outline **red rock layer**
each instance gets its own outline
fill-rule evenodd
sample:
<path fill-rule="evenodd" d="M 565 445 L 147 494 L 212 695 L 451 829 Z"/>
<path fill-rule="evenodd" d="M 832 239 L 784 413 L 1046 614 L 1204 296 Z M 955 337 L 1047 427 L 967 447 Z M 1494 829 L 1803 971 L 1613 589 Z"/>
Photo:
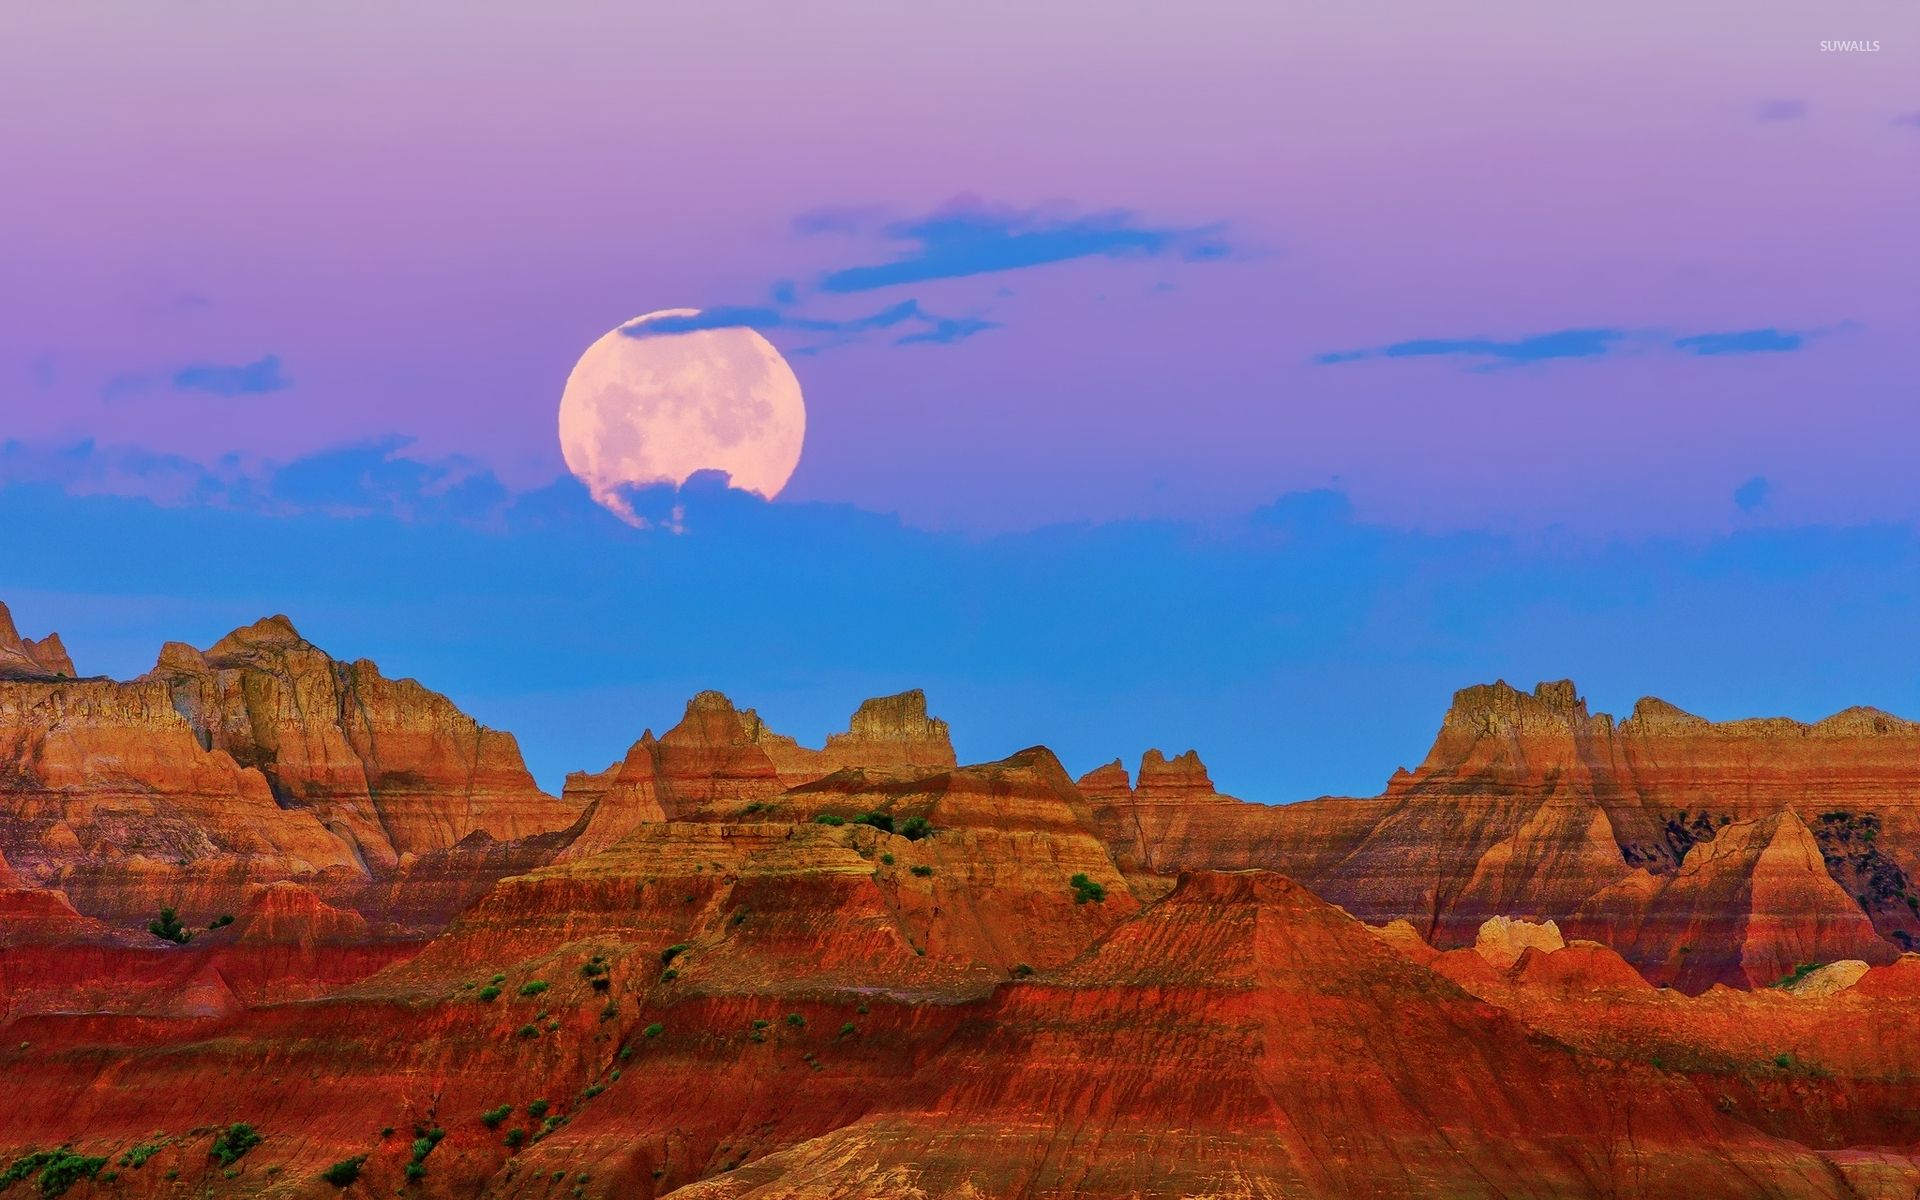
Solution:
<path fill-rule="evenodd" d="M 1288 872 L 1372 924 L 1405 918 L 1439 947 L 1465 945 L 1489 916 L 1558 921 L 1572 934 L 1614 945 L 1649 978 L 1698 991 L 1715 982 L 1763 985 L 1800 962 L 1857 958 L 1884 963 L 1920 934 L 1920 893 L 1909 877 L 1920 857 L 1920 726 L 1859 708 L 1812 725 L 1776 720 L 1713 724 L 1655 700 L 1642 700 L 1626 722 L 1591 714 L 1564 680 L 1524 694 L 1500 683 L 1459 692 L 1430 754 L 1416 771 L 1398 773 L 1378 800 L 1327 799 L 1279 807 L 1246 805 L 1213 794 L 1195 763 L 1177 800 L 1163 786 L 1122 791 L 1108 769 L 1096 789 L 1110 799 L 1095 804 L 1103 833 L 1119 852 L 1155 870 L 1263 866 Z"/>
<path fill-rule="evenodd" d="M 80 912 L 140 928 L 163 907 L 175 907 L 190 926 L 235 910 L 251 885 L 297 879 L 348 903 L 364 887 L 432 858 L 444 867 L 453 848 L 474 837 L 509 841 L 571 826 L 579 813 L 535 788 L 511 736 L 483 729 L 442 697 L 409 680 L 386 680 L 370 662 L 338 663 L 303 639 L 284 618 L 272 618 L 227 636 L 204 653 L 170 643 L 153 673 L 134 681 L 18 679 L 0 682 L 0 859 L 16 882 L 60 889 Z M 24 652 L 9 619 L 0 623 L 0 657 Z M 469 885 L 467 900 L 492 877 Z M 32 652 L 51 663 L 43 642 Z"/>

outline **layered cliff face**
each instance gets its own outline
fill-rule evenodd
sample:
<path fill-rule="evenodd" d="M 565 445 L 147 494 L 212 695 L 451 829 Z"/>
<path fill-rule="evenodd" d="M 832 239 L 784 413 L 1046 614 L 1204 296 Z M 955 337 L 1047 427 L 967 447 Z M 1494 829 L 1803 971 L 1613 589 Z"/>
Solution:
<path fill-rule="evenodd" d="M 52 633 L 39 641 L 23 638 L 17 630 L 10 611 L 4 603 L 0 603 L 0 680 L 52 680 L 73 678 L 76 674 L 74 665 L 57 633 Z"/>
<path fill-rule="evenodd" d="M 599 773 L 570 774 L 563 797 L 591 811 L 586 831 L 565 854 L 573 859 L 604 850 L 635 826 L 656 821 L 711 819 L 735 815 L 787 791 L 847 770 L 907 780 L 956 766 L 946 722 L 927 718 L 924 693 L 918 690 L 865 701 L 853 715 L 848 733 L 830 735 L 824 750 L 812 750 L 770 729 L 753 709 L 739 710 L 723 693 L 704 691 L 689 701 L 683 719 L 658 740 L 648 730 L 620 762 Z"/>
<path fill-rule="evenodd" d="M 311 811 L 373 870 L 391 868 L 406 856 L 446 849 L 475 831 L 504 841 L 566 826 L 575 814 L 534 785 L 511 735 L 483 728 L 441 696 L 410 680 L 387 680 L 371 662 L 340 663 L 301 637 L 285 617 L 271 617 L 228 635 L 202 654 L 176 642 L 166 647 L 151 677 L 166 682 L 174 704 L 207 745 L 264 774 L 281 805 Z"/>
<path fill-rule="evenodd" d="M 192 924 L 235 910 L 251 884 L 303 880 L 340 900 L 476 836 L 508 841 L 570 826 L 578 812 L 535 787 L 510 736 L 482 728 L 439 695 L 409 680 L 386 680 L 370 662 L 339 663 L 300 637 L 285 618 L 271 618 L 224 637 L 205 653 L 177 643 L 166 646 L 154 671 L 132 682 L 60 679 L 72 666 L 0 682 L 0 851 L 16 882 L 59 890 L 80 912 L 139 926 L 165 906 Z M 0 656 L 22 645 L 8 619 L 0 633 Z M 33 662 L 54 663 L 41 642 Z"/>
<path fill-rule="evenodd" d="M 1214 794 L 1191 765 L 1177 799 L 1145 778 L 1166 772 L 1156 753 L 1142 763 L 1142 785 L 1128 791 L 1113 767 L 1086 781 L 1109 844 L 1151 869 L 1266 867 L 1286 871 L 1370 923 L 1404 919 L 1442 948 L 1468 944 L 1489 916 L 1558 921 L 1577 934 L 1615 946 L 1650 979 L 1696 991 L 1720 981 L 1741 986 L 1769 983 L 1801 962 L 1854 958 L 1883 963 L 1920 936 L 1920 894 L 1908 875 L 1920 853 L 1920 726 L 1859 708 L 1811 725 L 1779 719 L 1712 723 L 1657 700 L 1642 700 L 1626 722 L 1590 713 L 1571 683 L 1560 681 L 1523 693 L 1499 682 L 1458 692 L 1429 754 L 1415 771 L 1397 773 L 1377 800 L 1325 799 L 1277 807 L 1242 804 Z"/>

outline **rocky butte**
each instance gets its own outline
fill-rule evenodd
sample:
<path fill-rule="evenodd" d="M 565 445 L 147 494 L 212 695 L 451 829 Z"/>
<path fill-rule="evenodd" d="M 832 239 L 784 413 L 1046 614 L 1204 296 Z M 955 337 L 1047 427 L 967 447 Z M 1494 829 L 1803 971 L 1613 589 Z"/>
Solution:
<path fill-rule="evenodd" d="M 1649 699 L 1622 721 L 1589 712 L 1570 683 L 1462 690 L 1424 761 L 1376 796 L 1267 807 L 1219 795 L 1195 752 L 1107 764 L 1076 780 L 1044 746 L 964 765 L 919 691 L 865 701 L 821 748 L 805 747 L 717 692 L 700 693 L 665 733 L 643 732 L 620 761 L 542 793 L 510 735 L 482 727 L 430 689 L 330 655 L 274 616 L 200 649 L 169 643 L 150 672 L 127 682 L 81 676 L 55 636 L 26 640 L 0 607 L 0 1079 L 0 1190 L 24 1197 L 830 1197 L 1884 1197 L 1920 1190 L 1920 899 L 1910 881 L 1919 849 L 1920 727 L 1865 709 L 1816 722 L 1709 722 Z"/>

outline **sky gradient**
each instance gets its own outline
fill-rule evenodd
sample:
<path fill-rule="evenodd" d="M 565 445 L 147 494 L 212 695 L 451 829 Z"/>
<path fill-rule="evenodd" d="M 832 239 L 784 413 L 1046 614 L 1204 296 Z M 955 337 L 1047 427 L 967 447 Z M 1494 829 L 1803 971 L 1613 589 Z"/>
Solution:
<path fill-rule="evenodd" d="M 238 622 L 282 610 L 323 646 L 417 676 L 521 737 L 543 781 L 614 758 L 642 727 L 671 724 L 686 693 L 719 685 L 816 744 L 864 695 L 920 684 L 973 758 L 1047 740 L 1078 770 L 1149 745 L 1198 746 L 1226 785 L 1257 800 L 1374 789 L 1419 755 L 1454 687 L 1574 675 L 1607 708 L 1649 691 L 1716 717 L 1878 704 L 1920 716 L 1915 625 L 1920 279 L 1920 8 L 1876 3 L 1554 6 L 1494 2 L 1465 8 L 1277 5 L 661 6 L 32 6 L 0 15 L 0 160 L 10 164 L 0 268 L 0 591 L 30 633 L 58 626 L 85 669 L 137 674 L 167 636 L 209 641 Z M 808 438 L 793 482 L 772 506 L 695 487 L 681 534 L 624 528 L 566 479 L 553 424 L 565 374 L 591 341 L 636 314 L 681 306 L 762 330 L 789 358 L 808 399 Z M 1879 39 L 1879 53 L 1822 52 L 1822 39 Z"/>

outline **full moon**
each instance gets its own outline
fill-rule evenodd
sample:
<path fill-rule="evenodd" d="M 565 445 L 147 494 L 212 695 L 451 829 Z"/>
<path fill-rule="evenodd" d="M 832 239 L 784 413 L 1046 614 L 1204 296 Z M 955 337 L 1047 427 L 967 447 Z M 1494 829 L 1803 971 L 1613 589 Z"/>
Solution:
<path fill-rule="evenodd" d="M 557 417 L 561 446 L 568 468 L 588 487 L 594 499 L 629 522 L 640 523 L 620 488 L 684 482 L 697 471 L 725 471 L 732 487 L 772 499 L 784 488 L 798 463 L 805 431 L 805 407 L 799 383 L 780 353 L 759 333 L 744 327 L 698 328 L 698 309 L 671 309 L 643 315 L 610 331 L 587 348 L 568 377 Z"/>

